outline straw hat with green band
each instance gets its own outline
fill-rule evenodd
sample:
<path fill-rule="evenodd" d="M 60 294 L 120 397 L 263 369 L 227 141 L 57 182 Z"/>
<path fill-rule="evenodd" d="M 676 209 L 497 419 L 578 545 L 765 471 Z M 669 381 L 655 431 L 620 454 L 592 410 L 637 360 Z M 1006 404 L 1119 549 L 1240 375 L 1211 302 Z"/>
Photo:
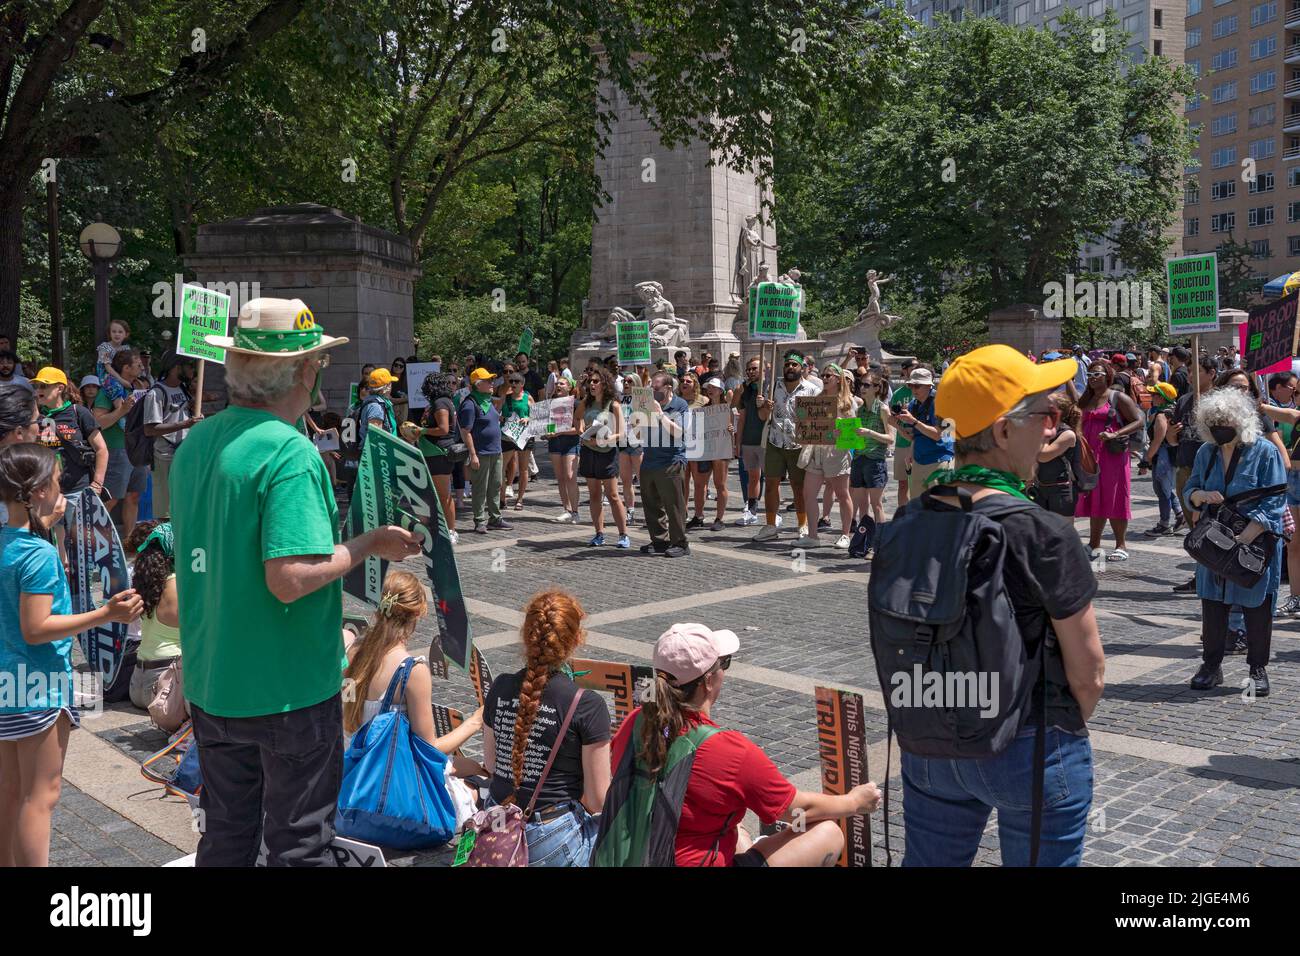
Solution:
<path fill-rule="evenodd" d="M 348 343 L 347 337 L 332 337 L 324 334 L 307 305 L 300 299 L 258 298 L 244 303 L 239 312 L 233 336 L 205 336 L 207 343 L 236 353 L 288 358 L 300 356 Z"/>

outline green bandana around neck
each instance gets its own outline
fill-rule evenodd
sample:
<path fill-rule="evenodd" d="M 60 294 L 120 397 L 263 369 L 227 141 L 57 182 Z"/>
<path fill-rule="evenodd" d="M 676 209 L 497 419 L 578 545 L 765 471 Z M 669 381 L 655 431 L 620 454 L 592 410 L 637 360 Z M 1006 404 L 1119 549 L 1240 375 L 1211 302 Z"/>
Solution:
<path fill-rule="evenodd" d="M 926 479 L 927 486 L 944 485 L 960 482 L 984 486 L 998 490 L 1025 500 L 1029 500 L 1024 491 L 1024 482 L 1013 474 L 1004 471 L 971 464 L 967 464 L 955 469 L 939 469 Z"/>
<path fill-rule="evenodd" d="M 479 408 L 481 412 L 486 413 L 493 402 L 493 397 L 491 391 L 484 393 L 471 386 L 471 391 L 470 396 Z"/>

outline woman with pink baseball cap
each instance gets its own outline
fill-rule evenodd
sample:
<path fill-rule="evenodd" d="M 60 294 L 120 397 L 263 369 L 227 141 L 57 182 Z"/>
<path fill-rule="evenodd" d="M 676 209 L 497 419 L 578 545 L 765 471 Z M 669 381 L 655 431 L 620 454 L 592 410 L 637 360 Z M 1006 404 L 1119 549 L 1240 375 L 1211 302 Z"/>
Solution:
<path fill-rule="evenodd" d="M 709 716 L 720 697 L 727 669 L 740 646 L 736 634 L 728 630 L 714 631 L 699 623 L 673 624 L 656 642 L 653 660 L 656 675 L 649 701 L 626 718 L 610 746 L 614 776 L 604 808 L 605 816 L 616 817 L 621 785 L 643 773 L 657 777 L 669 762 L 668 751 L 682 736 L 690 737 L 695 749 L 681 805 L 674 846 L 675 866 L 832 866 L 840 856 L 844 835 L 833 820 L 875 811 L 881 798 L 875 783 L 862 784 L 843 796 L 801 791 L 786 779 L 762 750 L 739 731 L 721 729 Z M 746 836 L 742 845 L 739 824 L 749 809 L 766 825 L 783 820 L 795 825 L 754 842 Z M 596 846 L 595 863 L 600 866 L 600 846 Z"/>

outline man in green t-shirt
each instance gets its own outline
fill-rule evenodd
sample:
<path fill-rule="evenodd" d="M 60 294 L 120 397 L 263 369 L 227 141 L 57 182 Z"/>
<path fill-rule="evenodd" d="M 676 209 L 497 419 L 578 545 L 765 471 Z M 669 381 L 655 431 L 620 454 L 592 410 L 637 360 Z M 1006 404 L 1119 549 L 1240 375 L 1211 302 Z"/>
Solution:
<path fill-rule="evenodd" d="M 242 306 L 233 338 L 207 335 L 208 343 L 227 349 L 226 380 L 232 406 L 196 424 L 177 450 L 169 473 L 186 697 L 189 701 L 204 780 L 200 803 L 206 821 L 195 863 L 201 866 L 252 866 L 258 857 L 260 830 L 272 865 L 333 865 L 329 849 L 342 773 L 342 577 L 371 553 L 396 562 L 419 552 L 418 538 L 402 528 L 384 527 L 339 544 L 338 513 L 326 467 L 314 446 L 293 426 L 316 399 L 328 349 L 349 340 L 325 336 L 302 300 L 253 299 Z"/>
<path fill-rule="evenodd" d="M 908 482 L 912 459 L 911 441 L 904 436 L 904 430 L 900 428 L 896 433 L 893 470 L 893 477 L 898 483 L 898 491 L 897 508 L 901 508 L 909 499 Z M 893 391 L 889 404 L 891 410 L 907 407 L 914 397 L 910 388 L 905 385 Z M 903 362 L 901 370 L 901 380 L 906 381 L 917 364 L 915 360 L 909 358 Z"/>

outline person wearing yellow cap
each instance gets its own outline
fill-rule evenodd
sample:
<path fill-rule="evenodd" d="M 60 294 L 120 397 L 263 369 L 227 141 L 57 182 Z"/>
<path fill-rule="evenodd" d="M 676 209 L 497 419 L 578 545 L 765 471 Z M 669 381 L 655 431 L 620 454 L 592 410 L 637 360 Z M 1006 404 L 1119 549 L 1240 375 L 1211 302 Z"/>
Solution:
<path fill-rule="evenodd" d="M 366 380 L 368 392 L 360 407 L 359 419 L 361 424 L 358 434 L 358 447 L 364 447 L 364 439 L 368 428 L 373 425 L 379 427 L 392 434 L 397 434 L 397 418 L 390 398 L 392 385 L 398 380 L 388 369 L 378 368 L 371 371 Z"/>
<path fill-rule="evenodd" d="M 1175 533 L 1186 524 L 1186 518 L 1176 493 L 1173 458 L 1174 446 L 1167 444 L 1166 439 L 1177 396 L 1176 387 L 1170 383 L 1161 381 L 1150 386 L 1152 408 L 1148 418 L 1149 447 L 1139 462 L 1139 473 L 1151 469 L 1153 489 L 1159 509 L 1159 522 L 1147 533 L 1156 536 Z"/>
<path fill-rule="evenodd" d="M 939 759 L 904 751 L 902 757 L 906 835 L 904 866 L 969 866 L 973 860 L 992 810 L 997 808 L 1003 865 L 1026 866 L 1033 856 L 1032 798 L 1038 728 L 1043 725 L 1044 774 L 1050 794 L 1042 808 L 1037 865 L 1072 866 L 1080 864 L 1093 787 L 1092 755 L 1086 726 L 1103 691 L 1104 657 L 1092 604 L 1098 586 L 1088 556 L 1068 519 L 1027 503 L 1023 484 L 1035 476 L 1040 449 L 1054 434 L 1060 409 L 1051 396 L 1075 375 L 1078 365 L 1072 359 L 1034 363 L 1010 346 L 991 344 L 954 359 L 938 388 L 935 411 L 953 427 L 955 468 L 935 475 L 929 491 L 908 503 L 885 528 L 878 544 L 873 580 L 880 574 L 884 591 L 911 594 L 906 580 L 882 581 L 892 571 L 905 572 L 943 559 L 945 543 L 920 534 L 945 512 L 965 510 L 1001 526 L 1003 543 L 1002 580 L 970 585 L 1004 587 L 1026 648 L 1042 648 L 1042 657 L 1035 653 L 1033 686 L 1016 735 L 992 756 Z M 879 609 L 880 592 L 872 588 L 873 624 Z M 898 707 L 896 679 L 889 706 Z M 1056 641 L 1047 642 L 1049 622 Z"/>
<path fill-rule="evenodd" d="M 109 452 L 99 425 L 90 409 L 72 402 L 70 398 L 71 386 L 65 373 L 59 368 L 48 366 L 40 369 L 31 381 L 43 418 L 40 442 L 58 452 L 61 463 L 60 489 L 65 496 L 89 487 L 97 494 L 102 494 L 109 461 Z"/>

